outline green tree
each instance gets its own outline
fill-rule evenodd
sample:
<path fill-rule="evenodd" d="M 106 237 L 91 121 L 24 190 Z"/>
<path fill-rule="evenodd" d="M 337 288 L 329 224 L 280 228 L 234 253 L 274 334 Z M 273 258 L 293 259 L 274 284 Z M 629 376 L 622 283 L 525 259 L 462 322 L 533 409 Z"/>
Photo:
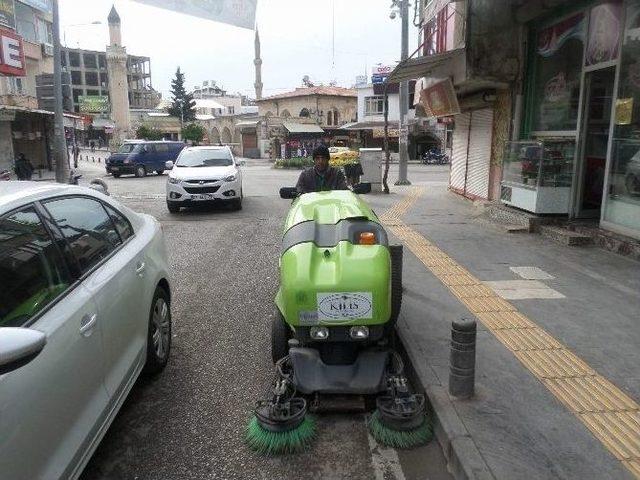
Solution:
<path fill-rule="evenodd" d="M 185 88 L 185 76 L 178 67 L 175 78 L 172 82 L 171 86 L 172 104 L 168 111 L 170 115 L 181 119 L 185 122 L 192 122 L 196 120 L 196 116 L 195 101 L 192 94 L 187 92 Z"/>
<path fill-rule="evenodd" d="M 143 124 L 138 127 L 136 131 L 136 138 L 146 140 L 152 141 L 157 140 L 162 140 L 163 136 L 162 132 L 155 128 Z"/>
<path fill-rule="evenodd" d="M 182 129 L 182 136 L 183 140 L 188 140 L 192 141 L 196 145 L 200 143 L 203 139 L 205 134 L 205 129 L 200 125 L 196 123 L 191 123 L 187 125 Z"/>

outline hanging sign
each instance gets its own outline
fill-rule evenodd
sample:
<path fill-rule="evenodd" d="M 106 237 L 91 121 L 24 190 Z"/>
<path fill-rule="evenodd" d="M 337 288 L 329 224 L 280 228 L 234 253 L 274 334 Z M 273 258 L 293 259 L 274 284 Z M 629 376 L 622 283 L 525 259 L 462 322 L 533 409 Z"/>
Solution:
<path fill-rule="evenodd" d="M 549 57 L 555 54 L 564 44 L 568 40 L 572 38 L 583 40 L 584 36 L 585 17 L 583 13 L 579 13 L 540 31 L 538 35 L 538 41 L 537 50 L 538 54 L 544 57 Z"/>
<path fill-rule="evenodd" d="M 135 1 L 160 8 L 174 11 L 188 15 L 211 20 L 253 30 L 255 27 L 255 23 L 257 0 L 133 0 Z"/>
<path fill-rule="evenodd" d="M 0 75 L 24 77 L 26 74 L 23 43 L 21 37 L 11 30 L 0 29 Z"/>
<path fill-rule="evenodd" d="M 420 103 L 427 117 L 446 117 L 460 113 L 460 109 L 456 94 L 452 83 L 450 79 L 436 82 L 420 91 Z"/>
<path fill-rule="evenodd" d="M 0 0 L 0 25 L 5 26 L 11 29 L 15 29 L 15 7 L 14 0 Z"/>

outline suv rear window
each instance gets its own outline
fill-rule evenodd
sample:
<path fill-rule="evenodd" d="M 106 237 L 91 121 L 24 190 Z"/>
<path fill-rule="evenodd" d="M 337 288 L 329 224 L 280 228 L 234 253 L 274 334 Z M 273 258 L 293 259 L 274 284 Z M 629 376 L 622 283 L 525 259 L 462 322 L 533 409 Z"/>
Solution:
<path fill-rule="evenodd" d="M 70 277 L 63 259 L 55 244 L 33 208 L 27 208 L 0 219 L 0 327 L 16 327 L 24 325 L 67 289 L 70 283 Z"/>

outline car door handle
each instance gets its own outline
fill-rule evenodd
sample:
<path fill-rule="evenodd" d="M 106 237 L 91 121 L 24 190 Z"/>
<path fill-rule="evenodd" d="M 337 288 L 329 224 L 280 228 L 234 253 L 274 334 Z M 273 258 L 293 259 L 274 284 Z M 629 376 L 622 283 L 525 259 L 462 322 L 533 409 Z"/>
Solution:
<path fill-rule="evenodd" d="M 97 313 L 92 315 L 86 315 L 82 318 L 80 327 L 79 331 L 82 336 L 87 337 L 91 336 L 94 327 L 97 321 Z"/>
<path fill-rule="evenodd" d="M 135 269 L 137 275 L 142 276 L 146 268 L 146 263 L 144 262 L 139 262 L 136 267 L 136 271 Z"/>

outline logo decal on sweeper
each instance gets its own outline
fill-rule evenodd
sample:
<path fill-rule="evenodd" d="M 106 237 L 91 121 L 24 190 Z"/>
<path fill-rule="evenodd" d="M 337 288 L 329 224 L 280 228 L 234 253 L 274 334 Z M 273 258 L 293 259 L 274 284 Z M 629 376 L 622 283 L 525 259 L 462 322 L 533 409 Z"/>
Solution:
<path fill-rule="evenodd" d="M 333 323 L 348 322 L 355 319 L 372 319 L 372 292 L 349 292 L 347 293 L 317 293 L 318 315 L 319 320 L 329 323 Z"/>

